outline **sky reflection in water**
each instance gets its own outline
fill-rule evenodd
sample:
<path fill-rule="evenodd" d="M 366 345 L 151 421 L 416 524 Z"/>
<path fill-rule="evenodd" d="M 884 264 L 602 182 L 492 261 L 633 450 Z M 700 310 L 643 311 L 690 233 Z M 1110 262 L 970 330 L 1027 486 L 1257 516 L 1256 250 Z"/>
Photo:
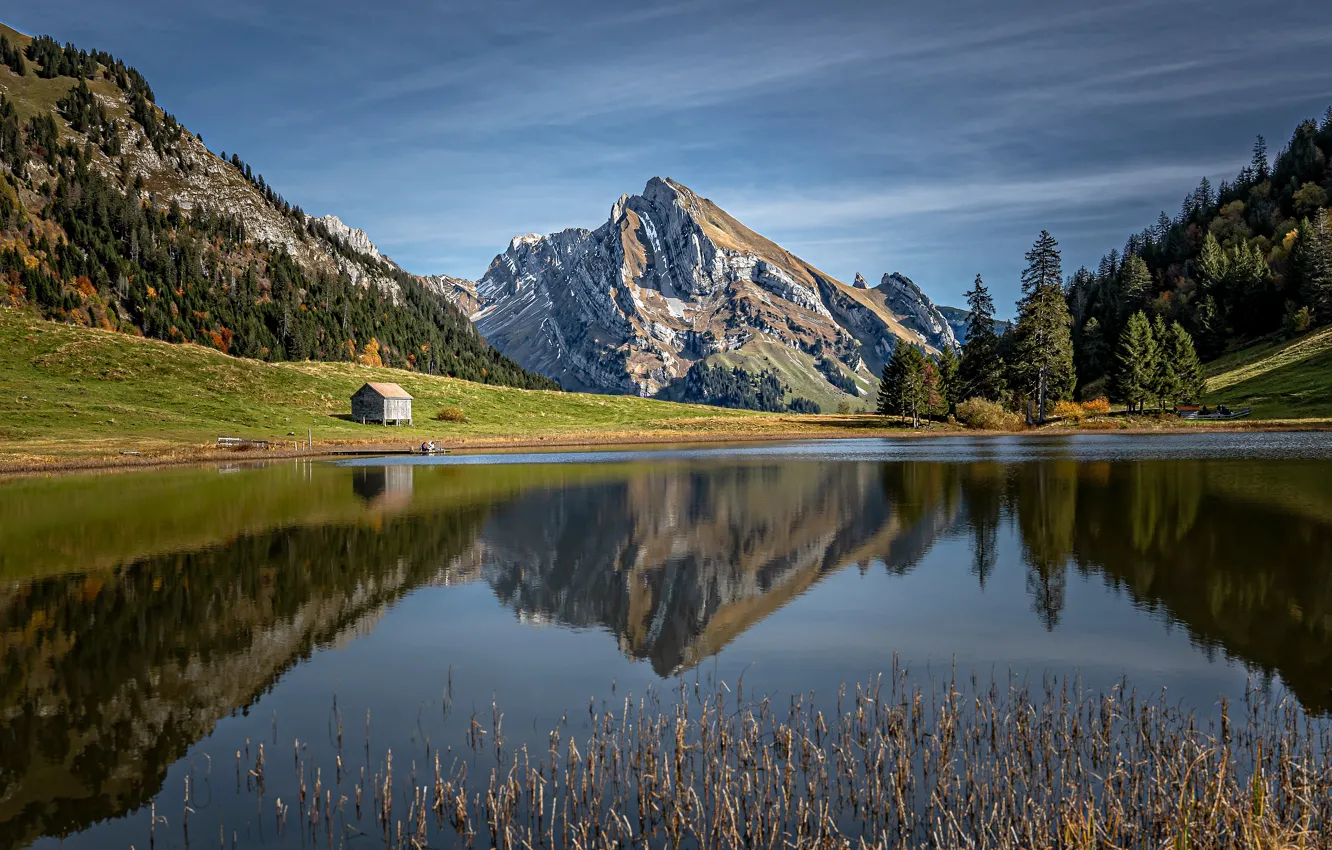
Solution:
<path fill-rule="evenodd" d="M 146 844 L 149 800 L 174 813 L 189 768 L 211 762 L 211 804 L 196 820 L 215 839 L 218 822 L 257 831 L 251 796 L 234 793 L 234 752 L 248 737 L 290 757 L 291 739 L 327 748 L 334 696 L 358 745 L 370 709 L 375 745 L 410 753 L 432 744 L 459 747 L 466 717 L 501 704 L 510 740 L 539 742 L 563 716 L 576 729 L 590 704 L 704 680 L 777 697 L 814 690 L 831 704 L 837 688 L 889 670 L 895 656 L 919 676 L 1080 675 L 1089 688 L 1109 687 L 1126 674 L 1139 690 L 1161 689 L 1205 711 L 1256 675 L 1325 713 L 1332 700 L 1332 441 L 1323 435 L 1172 435 L 1146 438 L 882 440 L 588 453 L 539 453 L 317 464 L 14 481 L 0 485 L 0 685 L 0 846 L 68 833 L 67 847 Z M 446 721 L 440 699 L 452 680 L 454 713 Z"/>

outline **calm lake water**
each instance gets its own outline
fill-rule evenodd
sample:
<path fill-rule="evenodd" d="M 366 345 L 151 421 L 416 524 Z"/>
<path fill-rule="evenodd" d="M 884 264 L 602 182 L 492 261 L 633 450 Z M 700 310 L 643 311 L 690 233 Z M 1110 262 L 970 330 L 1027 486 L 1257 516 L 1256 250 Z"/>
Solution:
<path fill-rule="evenodd" d="M 593 708 L 698 682 L 781 699 L 811 691 L 833 703 L 837 689 L 903 665 L 912 676 L 1077 677 L 1091 690 L 1128 681 L 1204 711 L 1252 686 L 1291 696 L 1319 714 L 1332 710 L 1332 434 L 1232 434 L 1042 439 L 865 440 L 677 450 L 471 456 L 177 470 L 0 481 L 0 847 L 56 847 L 309 846 L 299 829 L 276 834 L 275 800 L 295 804 L 297 759 L 332 764 L 340 725 L 347 740 L 345 776 L 322 775 L 334 802 L 391 748 L 397 767 L 424 766 L 427 746 L 461 759 L 473 715 L 490 728 L 501 711 L 506 741 L 543 746 L 552 727 L 585 728 Z M 334 845 L 375 846 L 381 841 L 340 824 Z M 262 791 L 249 773 L 263 742 L 270 767 Z"/>

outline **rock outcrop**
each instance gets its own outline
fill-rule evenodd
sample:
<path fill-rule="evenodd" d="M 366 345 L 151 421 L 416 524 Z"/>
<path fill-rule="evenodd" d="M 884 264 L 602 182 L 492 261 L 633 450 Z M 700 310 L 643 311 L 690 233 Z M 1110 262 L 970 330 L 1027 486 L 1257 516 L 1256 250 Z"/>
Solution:
<path fill-rule="evenodd" d="M 670 179 L 652 178 L 640 195 L 624 195 L 613 204 L 607 221 L 595 230 L 571 229 L 547 235 L 517 235 L 474 287 L 450 284 L 440 290 L 470 313 L 482 335 L 501 352 L 569 389 L 654 396 L 665 392 L 698 362 L 714 360 L 756 371 L 778 367 L 792 394 L 812 398 L 824 404 L 849 397 L 854 384 L 856 401 L 871 395 L 880 368 L 900 338 L 934 349 L 955 344 L 948 326 L 917 287 L 883 286 L 871 289 L 859 275 L 855 285 L 844 284 L 741 224 L 706 198 Z"/>
<path fill-rule="evenodd" d="M 884 275 L 877 289 L 883 293 L 886 305 L 905 325 L 918 333 L 934 348 L 940 349 L 946 346 L 956 348 L 957 344 L 953 329 L 947 319 L 916 284 L 909 278 L 897 272 Z"/>
<path fill-rule="evenodd" d="M 331 235 L 340 240 L 348 247 L 359 253 L 370 256 L 380 261 L 389 259 L 379 251 L 364 230 L 353 228 L 343 223 L 338 216 L 330 214 L 314 220 L 319 222 L 325 226 Z"/>

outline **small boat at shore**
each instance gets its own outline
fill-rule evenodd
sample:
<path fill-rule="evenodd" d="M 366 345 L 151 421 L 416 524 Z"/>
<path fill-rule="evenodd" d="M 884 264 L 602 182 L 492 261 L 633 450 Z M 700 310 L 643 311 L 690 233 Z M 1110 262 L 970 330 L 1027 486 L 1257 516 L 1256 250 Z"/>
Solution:
<path fill-rule="evenodd" d="M 1251 407 L 1242 408 L 1237 410 L 1231 410 L 1224 405 L 1220 405 L 1215 410 L 1209 410 L 1205 407 L 1196 409 L 1185 409 L 1179 411 L 1180 417 L 1187 420 L 1204 421 L 1225 421 L 1244 418 L 1250 415 L 1252 411 Z"/>

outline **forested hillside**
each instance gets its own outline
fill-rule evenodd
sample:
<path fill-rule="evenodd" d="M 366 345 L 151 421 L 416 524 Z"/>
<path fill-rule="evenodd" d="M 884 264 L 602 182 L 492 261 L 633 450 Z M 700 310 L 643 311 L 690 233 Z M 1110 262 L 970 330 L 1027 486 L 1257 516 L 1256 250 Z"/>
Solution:
<path fill-rule="evenodd" d="M 88 52 L 44 36 L 33 40 L 0 26 L 0 305 L 36 311 L 45 318 L 175 341 L 194 341 L 230 354 L 269 360 L 353 360 L 518 387 L 555 388 L 555 382 L 528 372 L 490 348 L 459 310 L 422 282 L 382 257 L 365 253 L 285 199 L 236 154 L 218 156 L 156 104 L 149 82 L 120 59 L 99 51 Z"/>
<path fill-rule="evenodd" d="M 1130 318 L 1137 312 L 1180 324 L 1192 334 L 1203 359 L 1213 359 L 1239 343 L 1279 331 L 1293 335 L 1332 321 L 1332 241 L 1327 208 L 1332 197 L 1332 110 L 1321 121 L 1305 120 L 1295 130 L 1288 144 L 1272 159 L 1262 136 L 1254 146 L 1251 163 L 1232 180 L 1215 187 L 1205 178 L 1184 200 L 1176 216 L 1162 212 L 1157 223 L 1130 237 L 1122 251 L 1112 250 L 1094 271 L 1083 268 L 1073 275 L 1066 293 L 1072 317 L 1079 384 L 1091 393 L 1101 390 L 1106 376 L 1116 370 L 1115 354 Z"/>

